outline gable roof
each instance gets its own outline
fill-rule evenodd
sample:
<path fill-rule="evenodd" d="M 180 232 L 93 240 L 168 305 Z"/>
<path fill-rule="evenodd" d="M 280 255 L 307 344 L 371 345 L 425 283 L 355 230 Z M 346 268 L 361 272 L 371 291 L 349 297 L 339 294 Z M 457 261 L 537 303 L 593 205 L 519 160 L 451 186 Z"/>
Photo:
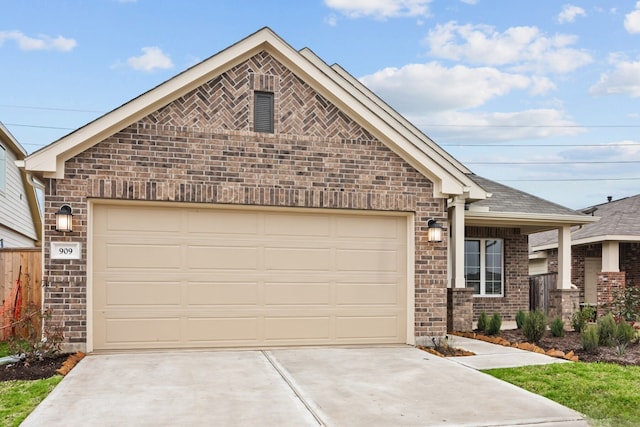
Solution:
<path fill-rule="evenodd" d="M 485 199 L 487 193 L 467 176 L 469 170 L 448 154 L 371 92 L 338 67 L 330 67 L 308 49 L 296 51 L 269 28 L 264 28 L 132 100 L 79 129 L 30 155 L 25 159 L 24 166 L 26 170 L 47 178 L 63 178 L 66 161 L 126 127 L 262 51 L 268 52 L 305 82 L 335 105 L 434 183 L 434 196 L 464 195 L 475 200 Z"/>
<path fill-rule="evenodd" d="M 29 174 L 24 170 L 20 170 L 20 176 L 24 184 L 26 196 L 36 235 L 36 244 L 40 244 L 42 237 L 42 217 L 36 191 L 34 184 L 32 185 Z M 18 162 L 22 162 L 27 156 L 27 152 L 4 125 L 0 121 L 0 140 L 4 146 L 13 152 Z"/>
<path fill-rule="evenodd" d="M 497 225 L 506 226 L 511 223 L 520 227 L 523 233 L 527 234 L 536 233 L 566 225 L 588 224 L 598 220 L 598 218 L 568 208 L 522 191 L 513 188 L 474 174 L 468 174 L 471 179 L 492 195 L 488 198 L 469 204 L 465 214 L 466 224 L 471 225 Z"/>
<path fill-rule="evenodd" d="M 585 225 L 572 231 L 572 245 L 578 245 L 606 241 L 640 241 L 640 194 L 582 209 L 581 211 L 599 217 L 599 221 Z M 556 233 L 541 233 L 537 235 L 532 235 L 530 243 L 532 250 L 543 250 L 557 247 L 558 239 Z"/>

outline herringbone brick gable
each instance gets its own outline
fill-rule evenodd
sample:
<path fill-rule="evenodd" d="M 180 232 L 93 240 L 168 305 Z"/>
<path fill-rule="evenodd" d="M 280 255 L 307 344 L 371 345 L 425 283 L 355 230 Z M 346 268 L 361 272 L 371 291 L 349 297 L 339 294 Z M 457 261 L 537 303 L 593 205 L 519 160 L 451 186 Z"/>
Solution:
<path fill-rule="evenodd" d="M 276 101 L 275 111 L 276 115 L 275 122 L 276 132 L 282 134 L 351 139 L 373 139 L 370 133 L 303 81 L 291 71 L 266 52 L 262 52 L 247 60 L 146 117 L 142 122 L 168 126 L 197 128 L 211 130 L 229 130 L 252 131 L 253 90 L 274 92 Z"/>

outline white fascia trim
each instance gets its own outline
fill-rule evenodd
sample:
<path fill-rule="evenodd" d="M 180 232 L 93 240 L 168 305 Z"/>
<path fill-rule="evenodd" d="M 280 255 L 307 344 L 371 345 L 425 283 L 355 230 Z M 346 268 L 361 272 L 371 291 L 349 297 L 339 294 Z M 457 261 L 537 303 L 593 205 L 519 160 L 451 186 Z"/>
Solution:
<path fill-rule="evenodd" d="M 495 212 L 465 211 L 465 222 L 471 222 L 476 221 L 482 223 L 492 223 L 510 225 L 555 225 L 559 226 L 570 225 L 577 225 L 591 223 L 600 219 L 599 217 L 576 215 L 540 214 L 499 212 Z"/>
<path fill-rule="evenodd" d="M 277 42 L 277 36 L 268 29 L 264 29 L 216 54 L 207 60 L 187 70 L 88 124 L 69 135 L 47 146 L 26 158 L 25 166 L 28 171 L 42 172 L 44 176 L 54 178 L 64 178 L 64 162 L 152 112 L 194 89 L 219 74 L 250 57 L 261 50 L 265 49 L 268 43 L 273 44 Z"/>
<path fill-rule="evenodd" d="M 601 235 L 597 236 L 574 240 L 571 241 L 572 246 L 577 246 L 581 245 L 597 243 L 601 243 L 607 241 L 630 242 L 640 242 L 640 236 L 630 235 Z M 558 247 L 558 243 L 554 242 L 546 245 L 532 247 L 532 251 L 540 251 L 545 250 L 554 249 Z"/>

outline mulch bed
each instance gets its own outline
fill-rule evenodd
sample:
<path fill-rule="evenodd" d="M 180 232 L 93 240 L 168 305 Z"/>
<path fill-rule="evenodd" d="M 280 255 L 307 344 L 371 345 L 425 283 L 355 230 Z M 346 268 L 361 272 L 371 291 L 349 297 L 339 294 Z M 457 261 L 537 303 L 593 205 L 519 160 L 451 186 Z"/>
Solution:
<path fill-rule="evenodd" d="M 585 362 L 598 362 L 613 363 L 625 366 L 640 366 L 640 343 L 635 343 L 628 346 L 623 354 L 618 354 L 618 350 L 614 347 L 606 347 L 602 346 L 593 352 L 587 352 L 582 349 L 582 344 L 580 334 L 574 331 L 567 331 L 564 337 L 554 337 L 548 332 L 537 345 L 546 350 L 552 349 L 559 350 L 566 353 L 572 351 L 578 356 L 580 361 Z M 520 330 L 515 329 L 513 330 L 501 330 L 499 336 L 512 343 L 521 343 L 526 342 L 526 339 Z"/>
<path fill-rule="evenodd" d="M 15 364 L 0 365 L 0 381 L 21 380 L 34 380 L 46 378 L 56 375 L 56 371 L 62 366 L 69 356 L 69 354 L 60 354 L 40 360 L 36 360 L 13 363 Z"/>

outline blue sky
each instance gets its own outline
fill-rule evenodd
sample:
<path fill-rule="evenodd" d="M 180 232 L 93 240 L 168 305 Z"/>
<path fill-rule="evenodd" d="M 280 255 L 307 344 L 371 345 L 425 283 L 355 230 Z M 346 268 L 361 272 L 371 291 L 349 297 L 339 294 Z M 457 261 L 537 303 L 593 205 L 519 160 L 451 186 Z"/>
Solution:
<path fill-rule="evenodd" d="M 590 0 L 569 2 L 509 0 L 200 0 L 0 0 L 0 119 L 30 153 L 124 103 L 267 25 L 295 48 L 309 47 L 329 64 L 338 63 L 359 79 L 475 173 L 575 209 L 640 193 L 640 1 Z"/>

